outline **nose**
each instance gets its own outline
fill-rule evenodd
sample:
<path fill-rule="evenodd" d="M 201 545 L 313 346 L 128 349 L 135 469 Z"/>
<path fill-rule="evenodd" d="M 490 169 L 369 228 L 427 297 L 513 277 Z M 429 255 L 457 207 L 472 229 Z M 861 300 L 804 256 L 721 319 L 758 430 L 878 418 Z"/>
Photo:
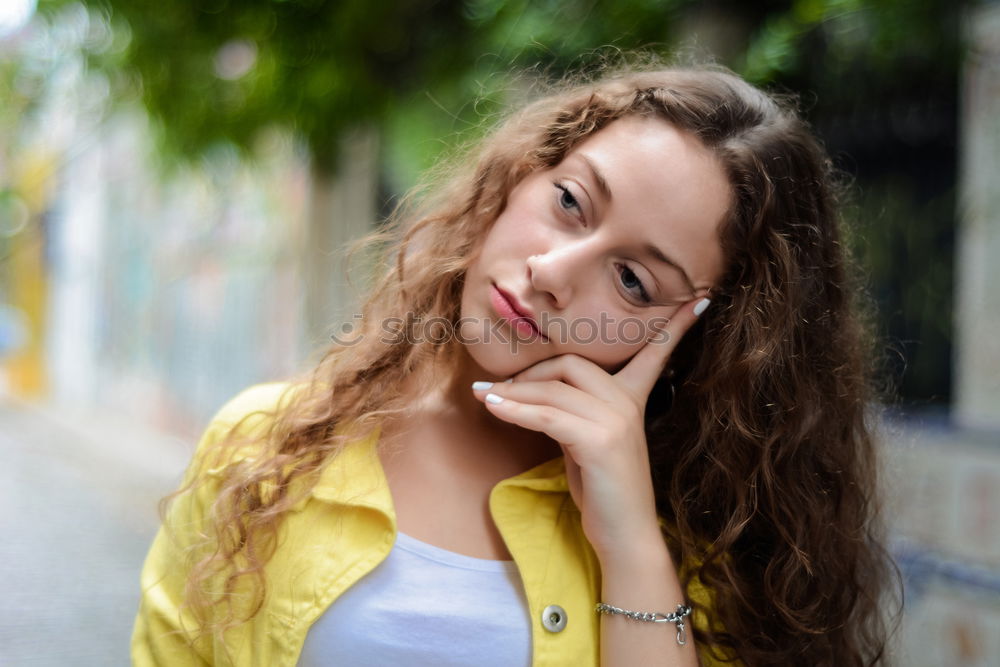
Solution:
<path fill-rule="evenodd" d="M 569 305 L 579 280 L 588 270 L 588 263 L 591 259 L 585 242 L 561 244 L 545 253 L 530 256 L 526 262 L 529 282 L 537 290 L 546 294 L 554 308 L 562 310 Z"/>

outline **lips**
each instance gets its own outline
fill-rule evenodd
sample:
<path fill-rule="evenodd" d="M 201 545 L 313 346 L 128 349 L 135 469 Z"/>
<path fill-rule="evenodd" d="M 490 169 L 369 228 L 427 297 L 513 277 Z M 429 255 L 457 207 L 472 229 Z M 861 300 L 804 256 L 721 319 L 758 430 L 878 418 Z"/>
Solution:
<path fill-rule="evenodd" d="M 525 336 L 538 336 L 543 341 L 548 341 L 547 337 L 542 333 L 528 309 L 521 305 L 514 296 L 492 284 L 491 291 L 491 301 L 494 308 L 500 316 L 510 321 L 515 330 Z"/>

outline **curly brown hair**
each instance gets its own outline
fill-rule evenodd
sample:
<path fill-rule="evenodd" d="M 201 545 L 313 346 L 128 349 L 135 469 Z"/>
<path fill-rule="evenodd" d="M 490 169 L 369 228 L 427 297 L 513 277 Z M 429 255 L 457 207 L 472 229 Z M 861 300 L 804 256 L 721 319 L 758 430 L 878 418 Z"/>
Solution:
<path fill-rule="evenodd" d="M 699 138 L 724 166 L 735 201 L 720 230 L 727 271 L 713 294 L 713 307 L 682 339 L 646 407 L 646 424 L 658 509 L 667 526 L 667 538 L 684 568 L 683 585 L 698 580 L 713 592 L 708 626 L 697 629 L 699 642 L 747 664 L 863 665 L 884 660 L 888 626 L 880 604 L 893 570 L 877 532 L 877 454 L 873 436 L 872 343 L 856 271 L 849 262 L 838 213 L 836 180 L 828 158 L 788 100 L 770 96 L 720 67 L 656 68 L 631 66 L 590 79 L 569 81 L 504 119 L 477 147 L 436 174 L 437 185 L 407 199 L 385 229 L 364 240 L 380 250 L 379 274 L 352 340 L 331 346 L 271 420 L 254 456 L 228 465 L 215 498 L 202 550 L 195 550 L 188 580 L 188 602 L 205 632 L 219 632 L 256 614 L 266 596 L 265 564 L 274 552 L 276 531 L 284 512 L 304 496 L 316 474 L 346 442 L 371 432 L 386 416 L 406 411 L 402 379 L 432 364 L 454 365 L 463 350 L 455 338 L 438 341 L 407 335 L 406 327 L 435 317 L 457 322 L 463 278 L 479 243 L 505 206 L 508 194 L 528 173 L 557 165 L 577 144 L 617 119 L 636 114 L 659 118 Z M 202 465 L 217 465 L 241 445 L 235 430 Z M 378 325 L 392 316 L 405 323 L 397 340 L 388 340 Z M 234 610 L 230 594 L 239 584 L 253 591 L 246 606 Z M 217 576 L 226 584 L 216 595 L 206 593 L 204 584 Z"/>

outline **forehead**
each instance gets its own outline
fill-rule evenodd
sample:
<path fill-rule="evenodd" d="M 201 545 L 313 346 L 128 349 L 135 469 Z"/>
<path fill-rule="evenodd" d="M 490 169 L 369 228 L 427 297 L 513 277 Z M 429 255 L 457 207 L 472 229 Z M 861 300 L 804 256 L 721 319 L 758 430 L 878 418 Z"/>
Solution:
<path fill-rule="evenodd" d="M 719 228 L 730 207 L 731 189 L 725 172 L 715 155 L 693 135 L 679 130 L 661 119 L 630 116 L 613 122 L 584 141 L 568 154 L 560 167 L 590 183 L 588 194 L 599 202 L 604 198 L 598 181 L 603 178 L 612 198 L 604 204 L 603 217 L 623 235 L 650 242 L 681 262 L 697 286 L 716 283 L 722 272 L 722 253 L 719 241 Z"/>

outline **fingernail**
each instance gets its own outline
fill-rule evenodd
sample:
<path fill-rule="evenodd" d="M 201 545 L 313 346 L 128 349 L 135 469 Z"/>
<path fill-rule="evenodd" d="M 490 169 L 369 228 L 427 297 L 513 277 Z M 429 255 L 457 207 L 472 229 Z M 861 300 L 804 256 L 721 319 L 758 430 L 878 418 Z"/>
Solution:
<path fill-rule="evenodd" d="M 494 382 L 482 381 L 477 381 L 472 384 L 472 389 L 477 391 L 482 390 L 486 390 L 492 388 Z"/>
<path fill-rule="evenodd" d="M 492 393 L 486 394 L 485 400 L 490 403 L 495 404 L 500 404 L 504 399 L 500 396 Z"/>
<path fill-rule="evenodd" d="M 700 316 L 708 307 L 711 302 L 709 298 L 704 298 L 697 303 L 693 310 L 695 316 Z"/>
<path fill-rule="evenodd" d="M 511 383 L 513 382 L 513 378 L 512 377 L 507 379 L 503 382 L 507 383 Z"/>

